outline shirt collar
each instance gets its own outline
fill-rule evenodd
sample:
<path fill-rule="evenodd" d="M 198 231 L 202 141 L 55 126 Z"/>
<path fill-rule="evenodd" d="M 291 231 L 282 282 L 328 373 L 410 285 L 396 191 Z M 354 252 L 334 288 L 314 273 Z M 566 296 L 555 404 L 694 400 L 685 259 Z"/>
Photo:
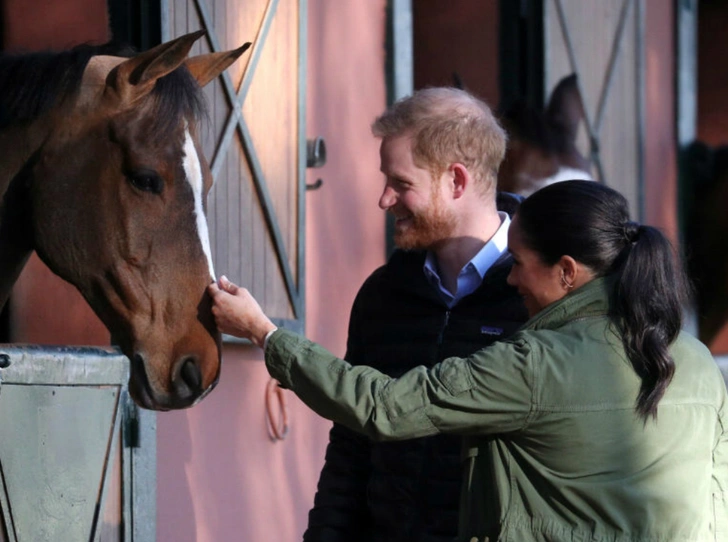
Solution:
<path fill-rule="evenodd" d="M 457 295 L 453 296 L 443 288 L 435 255 L 432 251 L 428 251 L 422 268 L 429 282 L 444 294 L 448 302 L 453 302 L 471 293 L 479 286 L 480 282 L 471 284 L 464 275 L 475 271 L 481 282 L 487 271 L 507 252 L 507 240 L 508 230 L 511 220 L 508 214 L 504 212 L 497 212 L 501 220 L 501 225 L 493 236 L 470 261 L 465 264 L 458 275 L 465 280 L 468 284 L 459 284 Z M 459 277 L 458 283 L 462 282 Z"/>
<path fill-rule="evenodd" d="M 488 270 L 507 250 L 508 230 L 511 220 L 508 214 L 504 212 L 498 212 L 501 219 L 501 225 L 494 235 L 474 257 L 470 261 L 467 265 L 473 264 L 482 280 Z"/>

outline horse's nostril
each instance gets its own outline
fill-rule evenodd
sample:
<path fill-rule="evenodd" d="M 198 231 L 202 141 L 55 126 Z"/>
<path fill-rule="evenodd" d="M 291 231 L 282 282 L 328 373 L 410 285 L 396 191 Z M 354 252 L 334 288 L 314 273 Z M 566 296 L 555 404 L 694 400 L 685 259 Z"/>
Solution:
<path fill-rule="evenodd" d="M 191 391 L 200 391 L 202 387 L 202 375 L 194 357 L 187 357 L 182 363 L 180 373 L 180 377 Z"/>
<path fill-rule="evenodd" d="M 154 408 L 155 404 L 153 399 L 154 393 L 150 385 L 149 378 L 146 369 L 146 361 L 143 354 L 135 353 L 130 359 L 130 368 L 132 375 L 129 384 L 129 390 L 137 403 L 146 408 Z"/>
<path fill-rule="evenodd" d="M 148 376 L 146 370 L 146 365 L 144 356 L 138 353 L 136 353 L 131 359 L 131 370 L 133 374 L 135 374 L 141 385 L 148 389 L 149 385 Z"/>

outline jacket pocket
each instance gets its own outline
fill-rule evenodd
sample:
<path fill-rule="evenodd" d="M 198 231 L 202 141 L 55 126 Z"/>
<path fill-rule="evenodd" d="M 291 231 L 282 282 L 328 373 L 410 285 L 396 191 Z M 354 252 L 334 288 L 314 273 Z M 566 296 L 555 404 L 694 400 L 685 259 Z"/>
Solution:
<path fill-rule="evenodd" d="M 725 495 L 721 492 L 713 493 L 713 529 L 715 542 L 725 542 L 728 538 L 728 507 L 725 499 Z"/>

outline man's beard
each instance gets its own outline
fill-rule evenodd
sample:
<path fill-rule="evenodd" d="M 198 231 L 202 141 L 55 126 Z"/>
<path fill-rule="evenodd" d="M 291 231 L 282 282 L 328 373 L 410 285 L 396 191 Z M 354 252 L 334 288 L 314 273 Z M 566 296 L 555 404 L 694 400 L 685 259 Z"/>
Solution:
<path fill-rule="evenodd" d="M 395 231 L 394 240 L 396 246 L 405 250 L 430 249 L 440 242 L 451 237 L 457 220 L 453 213 L 446 210 L 441 206 L 438 199 L 433 198 L 425 211 L 411 216 L 411 224 L 402 232 Z"/>

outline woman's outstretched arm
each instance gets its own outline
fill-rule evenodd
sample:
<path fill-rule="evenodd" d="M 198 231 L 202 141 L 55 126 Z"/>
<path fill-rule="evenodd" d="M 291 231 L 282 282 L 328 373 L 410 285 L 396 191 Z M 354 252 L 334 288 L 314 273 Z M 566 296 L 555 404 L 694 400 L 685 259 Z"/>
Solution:
<path fill-rule="evenodd" d="M 221 286 L 210 286 L 214 304 L 213 311 L 221 331 L 249 339 L 261 347 L 268 338 L 265 350 L 266 365 L 271 375 L 320 415 L 377 440 L 402 440 L 430 435 L 442 432 L 484 434 L 521 429 L 527 422 L 533 406 L 533 379 L 530 350 L 525 341 L 498 343 L 465 359 L 449 358 L 431 368 L 416 367 L 395 380 L 368 366 L 353 366 L 300 335 L 284 330 L 277 330 L 247 290 L 222 282 Z"/>

